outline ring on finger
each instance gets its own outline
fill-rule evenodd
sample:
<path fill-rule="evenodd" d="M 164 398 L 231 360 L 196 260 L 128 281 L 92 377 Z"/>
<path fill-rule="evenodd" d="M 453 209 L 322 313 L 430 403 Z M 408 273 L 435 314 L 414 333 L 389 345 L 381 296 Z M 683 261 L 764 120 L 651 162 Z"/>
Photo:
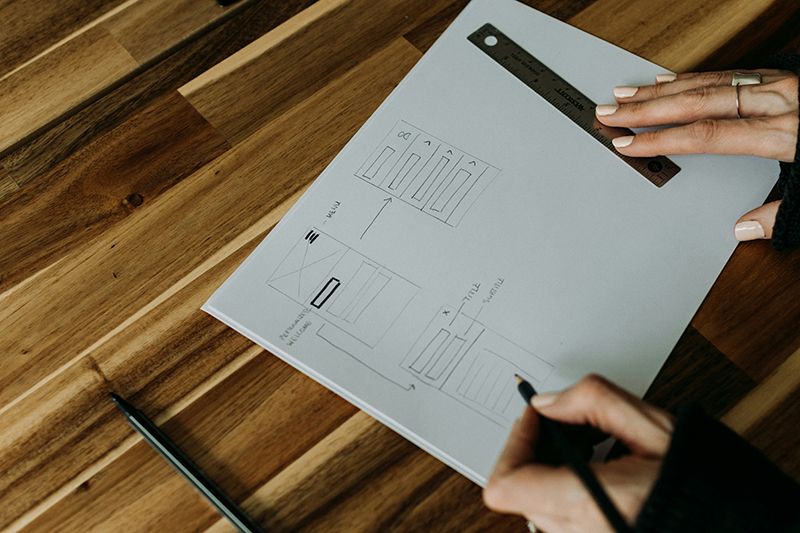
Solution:
<path fill-rule="evenodd" d="M 740 109 L 739 88 L 740 85 L 756 85 L 761 83 L 761 73 L 756 73 L 748 74 L 746 73 L 734 72 L 732 76 L 732 85 L 735 86 L 736 94 L 736 107 L 737 117 L 741 119 Z"/>

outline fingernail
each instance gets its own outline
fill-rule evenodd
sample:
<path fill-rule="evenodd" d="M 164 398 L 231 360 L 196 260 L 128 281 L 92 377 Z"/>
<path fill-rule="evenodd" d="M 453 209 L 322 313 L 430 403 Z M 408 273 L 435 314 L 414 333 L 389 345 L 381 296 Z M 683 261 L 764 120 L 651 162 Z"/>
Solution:
<path fill-rule="evenodd" d="M 625 136 L 621 137 L 615 138 L 612 141 L 614 147 L 619 148 L 625 147 L 631 144 L 635 136 Z"/>
<path fill-rule="evenodd" d="M 614 93 L 615 97 L 620 98 L 627 98 L 631 97 L 635 95 L 639 88 L 640 87 L 628 86 L 619 86 L 614 88 Z"/>
<path fill-rule="evenodd" d="M 677 76 L 673 74 L 662 74 L 656 76 L 656 83 L 658 84 L 671 82 L 676 80 Z"/>
<path fill-rule="evenodd" d="M 596 108 L 596 114 L 599 116 L 605 116 L 610 115 L 617 111 L 617 109 L 620 107 L 616 105 L 597 105 Z"/>
<path fill-rule="evenodd" d="M 735 237 L 740 241 L 746 241 L 758 239 L 762 239 L 766 236 L 764 230 L 760 223 L 756 221 L 743 221 L 735 225 Z"/>
<path fill-rule="evenodd" d="M 533 396 L 531 401 L 534 408 L 539 409 L 547 406 L 551 404 L 555 401 L 558 396 L 558 393 L 545 393 Z"/>

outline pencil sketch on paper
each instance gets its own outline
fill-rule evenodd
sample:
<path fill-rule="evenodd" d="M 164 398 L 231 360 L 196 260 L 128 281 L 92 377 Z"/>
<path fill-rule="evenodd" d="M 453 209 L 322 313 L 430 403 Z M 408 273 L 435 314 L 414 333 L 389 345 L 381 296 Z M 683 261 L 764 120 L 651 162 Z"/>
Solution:
<path fill-rule="evenodd" d="M 305 232 L 267 281 L 268 286 L 290 298 L 301 305 L 310 308 L 329 323 L 370 348 L 374 347 L 397 319 L 420 288 L 416 285 L 316 228 L 310 228 Z"/>
<path fill-rule="evenodd" d="M 539 385 L 543 384 L 553 369 L 552 365 L 519 346 L 458 310 L 445 306 L 435 316 L 401 363 L 402 367 L 423 383 L 436 388 L 447 394 L 496 423 L 511 421 L 519 414 L 519 406 L 511 402 L 516 395 L 512 377 L 517 374 Z"/>
<path fill-rule="evenodd" d="M 501 170 L 403 121 L 399 121 L 359 169 L 356 176 L 452 227 L 456 226 L 481 193 Z"/>

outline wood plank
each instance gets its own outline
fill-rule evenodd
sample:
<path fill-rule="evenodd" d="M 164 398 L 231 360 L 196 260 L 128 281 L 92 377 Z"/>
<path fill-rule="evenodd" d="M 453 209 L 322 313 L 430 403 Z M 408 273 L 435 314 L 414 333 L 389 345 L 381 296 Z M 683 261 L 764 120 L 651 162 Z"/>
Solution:
<path fill-rule="evenodd" d="M 216 26 L 248 7 L 257 0 L 249 0 L 222 7 L 214 1 L 198 2 L 194 0 L 139 0 L 134 4 L 103 22 L 103 26 L 141 65 L 151 61 Z"/>
<path fill-rule="evenodd" d="M 36 2 L 36 8 L 32 10 L 30 0 L 6 0 L 0 6 L 0 18 L 3 22 L 3 30 L 0 34 L 0 57 L 4 58 L 0 64 L 0 78 L 77 32 L 123 3 L 126 0 L 64 0 L 56 2 Z"/>
<path fill-rule="evenodd" d="M 158 195 L 227 149 L 228 145 L 194 109 L 179 94 L 173 93 L 157 101 L 138 115 L 71 157 L 8 200 L 0 202 L 0 221 L 3 225 L 5 237 L 0 244 L 0 292 L 6 291 L 31 274 L 61 258 L 69 251 L 89 241 L 139 208 L 142 204 L 152 202 Z"/>
<path fill-rule="evenodd" d="M 189 83 L 179 90 L 231 144 L 237 144 L 262 126 L 316 91 L 380 47 L 407 32 L 446 5 L 446 0 L 427 1 L 417 0 L 389 0 L 378 3 L 368 0 L 322 0 Z"/>
<path fill-rule="evenodd" d="M 571 24 L 675 72 L 693 71 L 712 54 L 730 43 L 732 39 L 774 3 L 770 0 L 730 0 L 723 2 L 708 2 L 699 4 L 694 0 L 633 0 L 625 3 L 614 0 L 599 0 L 569 20 Z"/>
<path fill-rule="evenodd" d="M 756 381 L 761 381 L 783 362 L 788 356 L 800 347 L 800 335 L 796 326 L 800 321 L 800 306 L 787 304 L 787 302 L 797 302 L 800 297 L 800 250 L 774 252 L 768 240 L 740 244 L 714 285 L 692 321 L 692 325 L 728 357 Z"/>
<path fill-rule="evenodd" d="M 29 137 L 39 132 L 78 106 L 100 94 L 104 88 L 135 70 L 139 66 L 135 59 L 103 29 L 96 27 L 85 32 L 0 81 L 0 123 L 4 124 L 0 132 L 0 155 L 4 155 Z M 41 96 L 32 99 L 33 94 Z"/>
<path fill-rule="evenodd" d="M 288 0 L 277 5 L 271 2 L 260 2 L 242 11 L 219 27 L 189 43 L 94 103 L 59 123 L 5 157 L 0 162 L 20 186 L 32 181 L 121 124 L 157 100 L 172 92 L 210 67 L 234 53 L 310 4 L 314 0 Z"/>

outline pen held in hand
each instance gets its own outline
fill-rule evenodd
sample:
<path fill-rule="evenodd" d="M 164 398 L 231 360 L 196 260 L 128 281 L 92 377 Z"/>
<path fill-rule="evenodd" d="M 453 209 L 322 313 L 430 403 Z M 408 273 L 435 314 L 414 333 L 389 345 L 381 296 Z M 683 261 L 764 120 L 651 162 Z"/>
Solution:
<path fill-rule="evenodd" d="M 540 435 L 551 440 L 558 452 L 579 478 L 590 493 L 612 527 L 618 533 L 632 533 L 632 530 L 612 502 L 586 462 L 582 460 L 572 443 L 567 437 L 560 423 L 539 414 Z M 532 385 L 518 375 L 515 375 L 518 391 L 529 405 L 536 392 Z"/>

